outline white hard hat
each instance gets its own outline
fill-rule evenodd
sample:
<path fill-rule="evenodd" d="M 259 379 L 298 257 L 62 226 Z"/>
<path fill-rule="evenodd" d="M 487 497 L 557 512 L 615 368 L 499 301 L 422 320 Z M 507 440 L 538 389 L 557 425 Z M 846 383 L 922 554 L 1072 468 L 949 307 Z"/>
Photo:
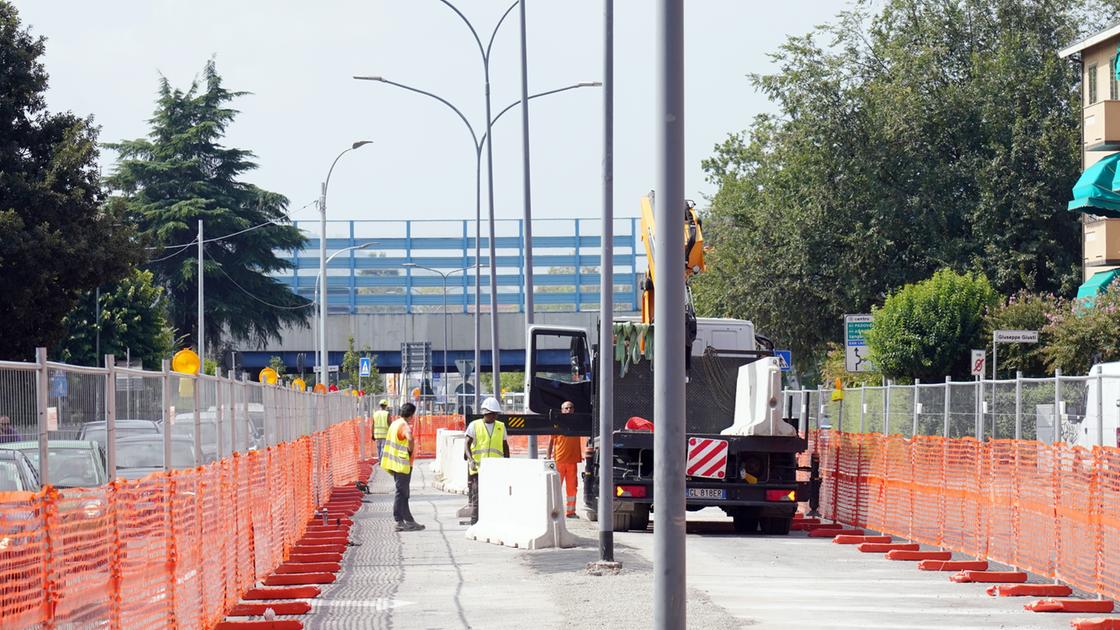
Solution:
<path fill-rule="evenodd" d="M 501 413 L 502 411 L 499 401 L 493 397 L 487 397 L 481 404 L 481 409 L 485 412 Z"/>

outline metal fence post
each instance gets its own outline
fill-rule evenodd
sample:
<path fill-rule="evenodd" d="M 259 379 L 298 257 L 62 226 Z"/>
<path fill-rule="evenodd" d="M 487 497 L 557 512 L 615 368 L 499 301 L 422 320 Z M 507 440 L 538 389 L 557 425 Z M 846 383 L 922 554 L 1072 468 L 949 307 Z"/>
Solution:
<path fill-rule="evenodd" d="M 225 418 L 225 402 L 222 390 L 222 380 L 220 376 L 214 376 L 214 386 L 215 424 L 215 434 L 217 458 L 220 459 L 225 455 L 225 436 L 223 431 Z"/>
<path fill-rule="evenodd" d="M 945 381 L 945 389 L 943 399 L 943 437 L 947 438 L 949 436 L 951 400 L 951 390 L 952 376 L 946 376 Z"/>
<path fill-rule="evenodd" d="M 195 465 L 198 466 L 202 465 L 203 459 L 201 437 L 201 415 L 200 411 L 201 401 L 201 393 L 202 379 L 200 374 L 201 372 L 192 376 L 193 382 L 193 421 L 194 429 L 193 433 L 195 452 Z"/>
<path fill-rule="evenodd" d="M 1022 439 L 1022 371 L 1016 371 L 1015 392 L 1015 439 L 1018 440 Z"/>
<path fill-rule="evenodd" d="M 106 371 L 106 379 L 104 388 L 105 396 L 106 448 L 106 469 L 109 482 L 116 480 L 116 387 L 115 356 L 107 353 L 104 357 L 104 363 Z"/>
<path fill-rule="evenodd" d="M 226 385 L 229 393 L 228 406 L 230 410 L 230 426 L 231 454 L 238 452 L 237 427 L 237 401 L 234 372 L 232 369 L 227 371 L 227 381 Z"/>
<path fill-rule="evenodd" d="M 914 437 L 918 435 L 918 427 L 920 404 L 920 379 L 916 378 L 915 377 L 913 387 L 913 412 L 911 437 Z"/>
<path fill-rule="evenodd" d="M 48 437 L 49 425 L 48 421 L 49 385 L 46 348 L 38 347 L 36 351 L 37 368 L 36 375 L 36 397 L 39 456 L 39 474 L 41 487 L 49 484 L 49 466 L 42 464 L 48 461 Z"/>
<path fill-rule="evenodd" d="M 1097 376 L 1097 436 L 1098 438 L 1097 445 L 1104 446 L 1103 405 L 1103 366 L 1097 366 L 1098 371 Z"/>
<path fill-rule="evenodd" d="M 885 384 L 884 401 L 883 426 L 883 435 L 885 436 L 890 434 L 889 429 L 890 400 L 891 386 L 892 383 L 890 379 L 887 379 Z"/>
<path fill-rule="evenodd" d="M 1054 378 L 1055 380 L 1054 393 L 1053 431 L 1051 443 L 1056 443 L 1061 441 L 1062 417 L 1061 378 L 1062 372 L 1060 368 L 1056 368 Z"/>
<path fill-rule="evenodd" d="M 867 407 L 866 400 L 866 383 L 861 384 L 860 395 L 860 404 L 859 427 L 859 433 L 864 433 L 865 429 L 865 416 Z"/>
<path fill-rule="evenodd" d="M 170 412 L 170 360 L 164 359 L 162 363 L 161 388 L 161 409 L 162 425 L 163 455 L 163 467 L 165 471 L 171 469 L 172 455 L 172 425 L 173 419 Z"/>
<path fill-rule="evenodd" d="M 808 391 L 809 390 L 801 390 L 800 394 L 802 399 L 800 406 L 800 427 L 802 436 L 807 438 L 809 434 L 808 422 L 809 414 L 810 397 Z"/>

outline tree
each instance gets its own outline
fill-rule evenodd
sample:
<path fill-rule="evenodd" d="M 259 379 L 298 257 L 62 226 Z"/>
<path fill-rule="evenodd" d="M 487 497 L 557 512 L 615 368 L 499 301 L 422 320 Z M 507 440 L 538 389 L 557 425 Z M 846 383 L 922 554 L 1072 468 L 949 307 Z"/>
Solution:
<path fill-rule="evenodd" d="M 500 382 L 502 391 L 514 393 L 524 392 L 525 376 L 524 372 L 502 372 Z M 493 378 L 492 374 L 485 372 L 480 375 L 480 385 L 483 392 L 493 392 Z M 502 392 L 498 392 L 494 395 L 498 395 Z"/>
<path fill-rule="evenodd" d="M 256 167 L 251 151 L 226 147 L 219 143 L 238 112 L 227 104 L 246 93 L 226 90 L 212 60 L 204 68 L 201 85 L 196 79 L 187 90 L 174 89 L 162 78 L 150 137 L 109 145 L 119 152 L 120 160 L 108 181 L 118 193 L 117 201 L 137 223 L 144 236 L 160 248 L 148 265 L 168 294 L 170 321 L 176 332 L 196 346 L 197 274 L 196 248 L 198 220 L 204 221 L 205 241 L 206 339 L 214 349 L 226 332 L 232 340 L 262 342 L 278 337 L 282 325 L 306 325 L 311 305 L 268 274 L 292 267 L 274 252 L 301 248 L 305 239 L 286 217 L 287 198 L 238 179 Z"/>
<path fill-rule="evenodd" d="M 282 358 L 278 356 L 271 356 L 269 360 L 268 366 L 276 372 L 278 378 L 284 376 L 286 370 L 286 366 Z"/>
<path fill-rule="evenodd" d="M 753 75 L 750 80 L 776 104 L 779 113 L 757 117 L 747 131 L 731 135 L 704 164 L 710 180 L 720 186 L 704 216 L 706 241 L 713 247 L 708 271 L 694 283 L 701 314 L 746 317 L 805 362 L 819 360 L 827 341 L 839 340 L 842 314 L 865 312 L 895 288 L 927 277 L 939 268 L 981 272 L 1005 295 L 1021 290 L 1068 293 L 1078 284 L 1079 225 L 1064 209 L 1079 172 L 1080 103 L 1076 75 L 1056 52 L 1076 38 L 1085 17 L 1080 3 L 1069 0 L 888 0 L 875 16 L 864 1 L 808 35 L 789 38 L 772 57 L 779 68 L 771 75 Z"/>
<path fill-rule="evenodd" d="M 911 377 L 929 381 L 942 379 L 946 376 L 967 377 L 969 373 L 970 348 L 982 347 L 984 318 L 987 310 L 998 305 L 998 295 L 983 275 L 971 273 L 960 274 L 944 268 L 926 280 L 905 286 L 888 296 L 881 308 L 872 309 L 873 321 L 865 336 L 870 352 L 870 360 L 888 377 Z"/>
<path fill-rule="evenodd" d="M 4 335 L 0 337 L 0 359 L 32 359 L 36 346 L 57 347 L 66 332 L 65 316 L 73 310 L 86 291 L 121 279 L 140 255 L 131 227 L 104 205 L 97 165 L 97 130 L 91 118 L 81 118 L 72 113 L 50 113 L 44 99 L 49 77 L 40 59 L 45 51 L 45 41 L 23 28 L 13 4 L 0 0 L 0 297 L 0 318 L 4 323 Z"/>
<path fill-rule="evenodd" d="M 154 286 L 152 272 L 134 269 L 124 279 L 100 292 L 99 305 L 97 292 L 88 292 L 79 299 L 79 305 L 63 320 L 69 334 L 56 353 L 64 362 L 82 365 L 101 365 L 103 354 L 113 354 L 122 364 L 126 355 L 140 360 L 146 369 L 159 369 L 163 359 L 170 357 L 173 341 L 165 316 L 166 302 L 161 288 Z"/>
<path fill-rule="evenodd" d="M 1060 369 L 1067 375 L 1086 375 L 1095 363 L 1120 360 L 1120 289 L 1111 288 L 1096 296 L 1092 304 L 1079 300 L 1061 301 L 1049 316 L 1047 325 L 1043 329 L 1043 335 L 1049 340 L 1041 350 L 1049 370 Z"/>
<path fill-rule="evenodd" d="M 1022 291 L 1001 301 L 985 318 L 985 331 L 982 344 L 976 348 L 987 347 L 995 330 L 1026 330 L 1041 331 L 1039 344 L 1012 344 L 1000 345 L 998 355 L 998 367 L 1002 373 L 1021 371 L 1028 377 L 1044 375 L 1047 371 L 1044 348 L 1050 343 L 1051 332 L 1045 328 L 1053 316 L 1060 310 L 1062 301 L 1051 294 L 1038 294 Z"/>

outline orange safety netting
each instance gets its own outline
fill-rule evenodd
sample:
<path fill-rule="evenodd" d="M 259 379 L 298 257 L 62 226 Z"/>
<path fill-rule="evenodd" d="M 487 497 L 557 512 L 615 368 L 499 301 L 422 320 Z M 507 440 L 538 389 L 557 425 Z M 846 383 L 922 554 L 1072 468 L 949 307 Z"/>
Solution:
<path fill-rule="evenodd" d="M 415 420 L 412 428 L 414 437 L 414 459 L 427 459 L 435 457 L 436 436 L 438 429 L 465 430 L 465 421 L 463 415 L 433 415 L 429 416 L 420 416 Z"/>
<path fill-rule="evenodd" d="M 823 432 L 813 440 L 821 459 L 821 511 L 824 516 L 842 522 L 1004 563 L 1112 598 L 1120 598 L 1120 574 L 1110 567 L 1120 566 L 1120 449 L 1107 447 L 1088 448 L 1021 440 L 992 440 L 980 443 L 976 439 Z"/>
<path fill-rule="evenodd" d="M 334 425 L 329 429 L 263 450 L 237 454 L 199 468 L 154 473 L 140 480 L 118 480 L 102 487 L 0 493 L 0 628 L 30 627 L 203 628 L 217 624 L 248 588 L 284 562 L 292 545 L 302 536 L 317 504 L 324 501 L 333 486 L 357 480 L 359 460 L 369 452 L 370 427 L 368 421 L 354 419 Z"/>

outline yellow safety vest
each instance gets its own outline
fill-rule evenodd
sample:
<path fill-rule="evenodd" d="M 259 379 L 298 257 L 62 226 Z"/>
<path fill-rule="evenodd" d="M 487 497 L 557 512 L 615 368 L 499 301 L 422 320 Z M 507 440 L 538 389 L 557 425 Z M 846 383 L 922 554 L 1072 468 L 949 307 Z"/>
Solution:
<path fill-rule="evenodd" d="M 503 422 L 495 421 L 492 432 L 489 432 L 484 419 L 477 419 L 472 424 L 474 436 L 472 442 L 471 451 L 476 467 L 480 464 L 481 459 L 495 457 L 500 458 L 505 456 L 503 448 L 506 430 Z"/>
<path fill-rule="evenodd" d="M 385 410 L 379 410 L 373 413 L 373 439 L 385 439 L 388 430 L 389 422 L 389 412 Z"/>
<path fill-rule="evenodd" d="M 405 425 L 406 421 L 402 418 L 397 418 L 389 428 L 381 458 L 381 466 L 384 470 L 406 474 L 410 473 L 412 467 L 407 438 L 403 439 L 399 437 L 399 429 L 401 425 Z"/>

